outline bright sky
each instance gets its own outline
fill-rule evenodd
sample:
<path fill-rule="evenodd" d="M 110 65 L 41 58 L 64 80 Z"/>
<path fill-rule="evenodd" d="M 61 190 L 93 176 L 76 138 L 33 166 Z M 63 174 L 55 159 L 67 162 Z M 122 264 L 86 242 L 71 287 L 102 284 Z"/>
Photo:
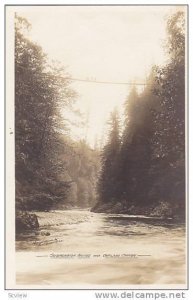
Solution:
<path fill-rule="evenodd" d="M 150 69 L 153 64 L 162 64 L 164 60 L 164 51 L 162 47 L 166 34 L 166 17 L 179 8 L 175 7 L 167 6 L 72 6 L 49 7 L 28 6 L 24 7 L 15 7 L 18 14 L 27 18 L 32 25 L 31 35 L 32 39 L 42 46 L 43 49 L 48 55 L 52 59 L 60 61 L 63 65 L 67 66 L 67 70 L 72 77 L 85 79 L 90 78 L 94 78 L 99 81 L 127 82 L 130 81 L 143 82 Z M 86 137 L 88 142 L 93 146 L 97 135 L 99 140 L 104 138 L 105 125 L 111 111 L 116 105 L 122 112 L 122 106 L 129 92 L 129 86 L 123 85 L 109 85 L 84 82 L 73 82 L 72 86 L 79 94 L 76 105 L 84 114 L 88 122 L 87 128 L 72 128 L 72 134 L 76 139 Z"/>

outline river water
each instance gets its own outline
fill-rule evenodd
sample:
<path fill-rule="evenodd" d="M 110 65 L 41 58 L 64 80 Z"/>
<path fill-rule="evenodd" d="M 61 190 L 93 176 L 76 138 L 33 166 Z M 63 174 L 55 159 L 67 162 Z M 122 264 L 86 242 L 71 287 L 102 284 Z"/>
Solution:
<path fill-rule="evenodd" d="M 114 288 L 145 287 L 158 288 L 170 286 L 177 288 L 185 287 L 186 281 L 186 257 L 185 228 L 184 224 L 176 224 L 171 220 L 165 220 L 136 216 L 132 216 L 116 214 L 99 214 L 93 213 L 87 210 L 69 210 L 66 211 L 37 212 L 40 225 L 40 229 L 35 232 L 30 232 L 18 235 L 16 243 L 16 279 L 17 285 L 42 288 L 65 288 L 69 287 L 82 288 L 104 287 L 106 286 Z"/>

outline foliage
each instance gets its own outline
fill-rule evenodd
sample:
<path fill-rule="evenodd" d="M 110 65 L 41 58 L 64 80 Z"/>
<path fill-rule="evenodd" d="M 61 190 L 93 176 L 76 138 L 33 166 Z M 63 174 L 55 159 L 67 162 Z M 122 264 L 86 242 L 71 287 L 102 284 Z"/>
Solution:
<path fill-rule="evenodd" d="M 121 203 L 129 208 L 137 206 L 139 207 L 156 205 L 169 206 L 162 203 L 167 203 L 174 208 L 185 212 L 184 205 L 185 207 L 185 28 L 184 13 L 178 12 L 170 17 L 167 24 L 168 36 L 168 41 L 166 45 L 169 59 L 167 65 L 160 67 L 156 66 L 152 68 L 151 74 L 147 80 L 147 84 L 142 92 L 138 94 L 135 86 L 132 90 L 125 104 L 125 120 L 123 133 L 121 139 L 117 137 L 117 143 L 112 144 L 112 137 L 115 133 L 114 123 L 111 124 L 111 134 L 108 142 L 103 151 L 102 162 L 102 172 L 99 181 L 99 192 L 101 204 L 112 202 Z"/>
<path fill-rule="evenodd" d="M 117 195 L 116 194 L 118 186 L 117 174 L 116 172 L 118 168 L 118 163 L 117 165 L 120 146 L 120 129 L 119 118 L 117 110 L 114 110 L 111 114 L 109 124 L 110 128 L 108 141 L 104 148 L 102 152 L 101 159 L 101 172 L 99 180 L 98 185 L 99 198 L 104 201 L 108 201 L 114 199 Z"/>
<path fill-rule="evenodd" d="M 60 138 L 61 133 L 66 135 L 67 131 L 66 123 L 61 123 L 60 108 L 69 108 L 74 100 L 74 93 L 69 87 L 69 79 L 63 79 L 61 68 L 49 65 L 47 57 L 43 52 L 40 46 L 30 41 L 24 34 L 28 29 L 30 25 L 25 19 L 16 16 L 15 21 L 15 153 L 16 157 L 15 161 L 16 177 L 16 195 L 23 197 L 28 196 L 29 202 L 28 208 L 38 209 L 39 208 L 44 209 L 51 208 L 57 198 L 59 200 L 66 195 L 68 188 L 68 183 L 64 181 L 62 182 L 58 180 L 59 174 L 64 171 L 66 167 L 64 163 L 58 160 L 58 156 L 65 151 L 65 143 Z M 33 198 L 33 206 L 31 199 Z"/>
<path fill-rule="evenodd" d="M 100 161 L 99 152 L 95 150 L 90 148 L 84 140 L 81 140 L 77 142 L 73 142 L 69 156 L 64 155 L 60 158 L 66 162 L 67 169 L 66 173 L 61 174 L 62 177 L 67 178 L 70 183 L 70 186 L 65 203 L 69 205 L 74 205 L 80 207 L 90 207 L 94 205 L 96 201 L 96 184 L 99 171 L 100 167 Z"/>
<path fill-rule="evenodd" d="M 153 121 L 154 133 L 152 141 L 153 155 L 156 162 L 153 167 L 153 171 L 158 176 L 152 193 L 159 193 L 160 197 L 165 198 L 174 204 L 177 203 L 184 209 L 185 203 L 185 22 L 184 15 L 182 12 L 178 12 L 168 20 L 168 41 L 167 46 L 169 57 L 169 63 L 163 67 L 155 67 L 157 84 L 154 88 L 154 93 L 157 95 L 158 99 L 159 110 L 154 111 Z"/>

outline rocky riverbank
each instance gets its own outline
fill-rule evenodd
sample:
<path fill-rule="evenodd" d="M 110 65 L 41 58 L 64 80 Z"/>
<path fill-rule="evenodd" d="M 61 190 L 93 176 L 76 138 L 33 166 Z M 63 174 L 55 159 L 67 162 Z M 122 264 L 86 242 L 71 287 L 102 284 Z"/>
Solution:
<path fill-rule="evenodd" d="M 98 202 L 91 210 L 92 212 L 99 213 L 120 214 L 139 215 L 143 215 L 151 217 L 170 218 L 184 220 L 185 218 L 184 212 L 184 208 L 182 208 L 178 205 L 170 206 L 172 205 L 166 202 L 159 202 L 159 203 L 155 205 L 152 204 L 144 206 L 139 206 L 131 205 L 129 206 L 121 202 L 117 202 L 117 203 L 113 202 L 105 203 Z"/>
<path fill-rule="evenodd" d="M 28 230 L 34 229 L 38 229 L 39 228 L 39 224 L 38 219 L 36 215 L 37 214 L 27 212 L 25 211 L 16 211 L 16 233 L 22 232 Z"/>

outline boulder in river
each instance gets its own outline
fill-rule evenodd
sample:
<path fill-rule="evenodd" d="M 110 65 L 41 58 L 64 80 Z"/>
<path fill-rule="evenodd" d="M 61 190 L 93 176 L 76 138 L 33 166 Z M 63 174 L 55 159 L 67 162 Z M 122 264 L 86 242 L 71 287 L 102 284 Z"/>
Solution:
<path fill-rule="evenodd" d="M 29 213 L 25 211 L 16 211 L 16 233 L 25 231 L 26 230 L 34 229 L 38 229 L 39 227 L 38 219 L 36 215 L 33 213 Z"/>
<path fill-rule="evenodd" d="M 43 236 L 50 236 L 50 232 L 46 231 L 41 231 L 40 235 L 41 234 Z"/>

